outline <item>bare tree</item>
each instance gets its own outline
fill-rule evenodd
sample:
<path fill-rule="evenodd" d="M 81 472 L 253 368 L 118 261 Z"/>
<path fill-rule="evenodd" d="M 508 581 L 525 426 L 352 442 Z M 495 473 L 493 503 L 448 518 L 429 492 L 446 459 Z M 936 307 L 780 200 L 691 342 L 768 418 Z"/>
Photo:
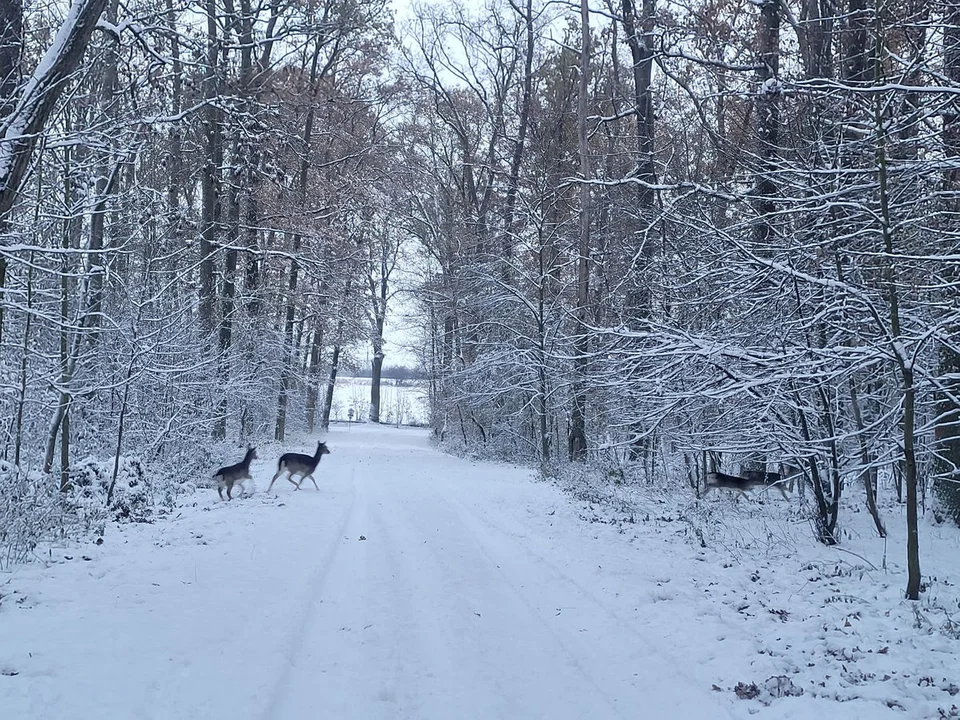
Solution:
<path fill-rule="evenodd" d="M 0 132 L 0 222 L 6 221 L 28 169 L 33 150 L 67 80 L 74 72 L 81 61 L 91 36 L 108 0 L 74 0 L 62 27 L 40 60 L 31 78 L 16 97 L 16 105 L 7 111 Z M 9 62 L 19 55 L 17 10 L 20 4 L 14 2 L 10 8 L 11 25 L 2 35 L 4 43 L 11 43 L 11 49 L 5 54 Z M 12 87 L 14 82 L 8 78 L 14 69 L 15 60 L 3 77 L 5 89 Z M 5 100 L 5 106 L 9 108 L 9 101 Z"/>
<path fill-rule="evenodd" d="M 587 329 L 587 317 L 589 298 L 589 270 L 591 207 L 591 194 L 590 181 L 592 177 L 590 151 L 587 133 L 591 53 L 590 9 L 587 0 L 581 0 L 581 41 L 579 75 L 579 88 L 577 112 L 578 126 L 577 132 L 580 161 L 580 229 L 577 250 L 577 283 L 574 375 L 568 446 L 570 460 L 582 460 L 586 457 L 587 445 L 585 422 L 587 397 L 586 381 L 587 357 L 589 351 L 589 335 Z"/>

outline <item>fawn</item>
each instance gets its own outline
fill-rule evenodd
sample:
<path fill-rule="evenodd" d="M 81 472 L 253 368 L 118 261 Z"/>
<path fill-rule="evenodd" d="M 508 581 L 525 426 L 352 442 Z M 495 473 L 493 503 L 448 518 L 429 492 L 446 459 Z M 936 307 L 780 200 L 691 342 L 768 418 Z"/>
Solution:
<path fill-rule="evenodd" d="M 289 473 L 287 479 L 299 489 L 301 484 L 307 477 L 311 479 L 317 490 L 319 490 L 313 474 L 323 455 L 331 453 L 324 442 L 318 442 L 317 449 L 313 456 L 297 453 L 286 453 L 281 456 L 278 463 L 278 470 L 272 479 L 267 489 L 268 492 L 276 480 L 285 472 Z M 301 475 L 300 483 L 293 480 L 293 475 Z"/>
<path fill-rule="evenodd" d="M 256 448 L 249 447 L 245 455 L 243 460 L 239 463 L 221 468 L 214 474 L 214 478 L 217 482 L 218 486 L 218 493 L 222 501 L 223 497 L 223 490 L 226 486 L 228 500 L 232 500 L 232 492 L 233 486 L 238 482 L 243 490 L 243 480 L 251 479 L 250 470 L 250 464 L 253 459 L 257 459 Z"/>
<path fill-rule="evenodd" d="M 785 500 L 789 499 L 784 486 L 784 481 L 780 473 L 771 473 L 753 470 L 744 471 L 743 477 L 716 472 L 707 473 L 703 495 L 705 496 L 713 487 L 736 490 L 745 496 L 747 490 L 751 490 L 756 487 L 775 488 L 779 491 Z M 792 477 L 788 480 L 787 489 L 793 490 L 793 481 Z"/>

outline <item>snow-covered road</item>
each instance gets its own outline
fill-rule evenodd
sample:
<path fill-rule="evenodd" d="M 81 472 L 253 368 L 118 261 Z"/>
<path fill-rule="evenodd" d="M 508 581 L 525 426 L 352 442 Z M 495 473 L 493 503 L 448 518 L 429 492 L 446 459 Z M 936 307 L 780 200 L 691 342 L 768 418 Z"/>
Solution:
<path fill-rule="evenodd" d="M 530 481 L 527 471 L 446 457 L 430 447 L 425 431 L 352 426 L 329 436 L 331 451 L 316 472 L 321 491 L 280 482 L 266 495 L 274 459 L 255 462 L 257 494 L 229 503 L 216 502 L 214 491 L 175 521 L 151 527 L 126 526 L 85 563 L 79 556 L 56 567 L 38 597 L 27 597 L 17 613 L 16 624 L 2 625 L 2 641 L 30 649 L 28 657 L 1 657 L 19 675 L 2 678 L 7 718 L 295 719 L 300 718 L 548 718 L 725 717 L 721 698 L 684 677 L 683 659 L 671 656 L 651 627 L 611 610 L 602 587 L 603 562 L 576 541 L 586 530 L 574 514 L 556 512 L 566 502 L 554 487 Z M 558 535 L 566 540 L 561 553 L 546 558 L 538 533 L 561 521 L 573 524 Z"/>
<path fill-rule="evenodd" d="M 0 718 L 63 720 L 188 719 L 232 720 L 367 719 L 503 720 L 597 718 L 760 718 L 903 717 L 882 701 L 834 703 L 817 697 L 783 698 L 769 707 L 739 699 L 731 690 L 737 679 L 765 678 L 785 664 L 773 639 L 802 648 L 802 635 L 787 637 L 786 615 L 756 608 L 739 588 L 755 588 L 756 571 L 709 562 L 673 537 L 628 538 L 608 526 L 584 522 L 570 498 L 524 469 L 447 457 L 431 447 L 426 432 L 356 425 L 335 430 L 326 438 L 331 451 L 317 470 L 318 493 L 309 482 L 297 493 L 285 480 L 264 493 L 277 460 L 266 451 L 254 465 L 256 492 L 227 504 L 206 490 L 169 519 L 150 525 L 112 526 L 102 547 L 92 545 L 51 556 L 52 565 L 22 567 L 0 585 Z"/>
<path fill-rule="evenodd" d="M 645 631 L 616 616 L 596 591 L 597 562 L 586 576 L 563 566 L 564 557 L 548 559 L 538 552 L 530 536 L 538 531 L 530 517 L 544 518 L 558 499 L 554 489 L 524 481 L 518 472 L 446 458 L 428 448 L 419 432 L 356 433 L 340 445 L 341 481 L 318 496 L 296 499 L 296 535 L 312 534 L 315 552 L 286 624 L 287 640 L 272 648 L 272 687 L 267 687 L 264 718 L 307 718 L 314 709 L 336 718 L 635 718 L 640 708 L 662 716 L 711 717 L 718 715 L 718 702 L 702 689 L 675 680 L 682 670 Z M 323 527 L 314 530 L 318 504 L 326 504 Z M 583 552 L 571 544 L 568 553 Z"/>

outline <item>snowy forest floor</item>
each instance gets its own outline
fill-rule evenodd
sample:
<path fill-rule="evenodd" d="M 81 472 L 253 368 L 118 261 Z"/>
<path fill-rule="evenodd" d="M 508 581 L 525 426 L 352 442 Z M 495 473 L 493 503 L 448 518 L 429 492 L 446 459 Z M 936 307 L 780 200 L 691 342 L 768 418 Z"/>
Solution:
<path fill-rule="evenodd" d="M 0 707 L 4 718 L 95 720 L 127 719 L 368 718 L 455 719 L 680 718 L 960 718 L 959 602 L 960 534 L 954 526 L 922 525 L 921 558 L 927 588 L 919 604 L 904 601 L 903 522 L 896 505 L 884 508 L 891 536 L 886 546 L 869 531 L 866 515 L 845 507 L 843 547 L 820 547 L 792 505 L 772 497 L 736 502 L 718 492 L 699 502 L 644 490 L 579 484 L 568 494 L 525 469 L 452 457 L 433 449 L 424 430 L 353 425 L 333 429 L 316 481 L 297 492 L 283 480 L 266 493 L 277 455 L 261 447 L 251 494 L 223 503 L 209 487 L 186 497 L 171 516 L 151 524 L 111 525 L 103 543 L 52 549 L 45 562 L 19 566 L 0 576 Z"/>

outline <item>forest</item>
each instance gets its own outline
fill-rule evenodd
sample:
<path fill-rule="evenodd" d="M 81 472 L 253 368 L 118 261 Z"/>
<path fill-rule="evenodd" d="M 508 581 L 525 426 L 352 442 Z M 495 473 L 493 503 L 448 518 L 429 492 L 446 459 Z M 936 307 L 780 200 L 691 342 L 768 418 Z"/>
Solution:
<path fill-rule="evenodd" d="M 794 471 L 818 541 L 839 543 L 842 500 L 864 505 L 881 537 L 886 531 L 877 492 L 892 492 L 905 509 L 909 599 L 921 593 L 918 525 L 925 512 L 938 521 L 960 521 L 960 0 L 491 0 L 394 6 L 373 0 L 2 0 L 0 12 L 0 567 L 21 560 L 44 538 L 94 531 L 118 489 L 152 473 L 175 479 L 213 464 L 216 444 L 324 430 L 338 373 L 358 347 L 372 358 L 371 423 L 379 420 L 378 390 L 391 311 L 399 300 L 416 307 L 416 348 L 429 385 L 433 431 L 451 449 L 536 465 L 548 476 L 585 463 L 632 482 L 682 484 L 697 494 L 707 472 Z M 176 485 L 167 479 L 140 503 L 169 502 Z"/>

